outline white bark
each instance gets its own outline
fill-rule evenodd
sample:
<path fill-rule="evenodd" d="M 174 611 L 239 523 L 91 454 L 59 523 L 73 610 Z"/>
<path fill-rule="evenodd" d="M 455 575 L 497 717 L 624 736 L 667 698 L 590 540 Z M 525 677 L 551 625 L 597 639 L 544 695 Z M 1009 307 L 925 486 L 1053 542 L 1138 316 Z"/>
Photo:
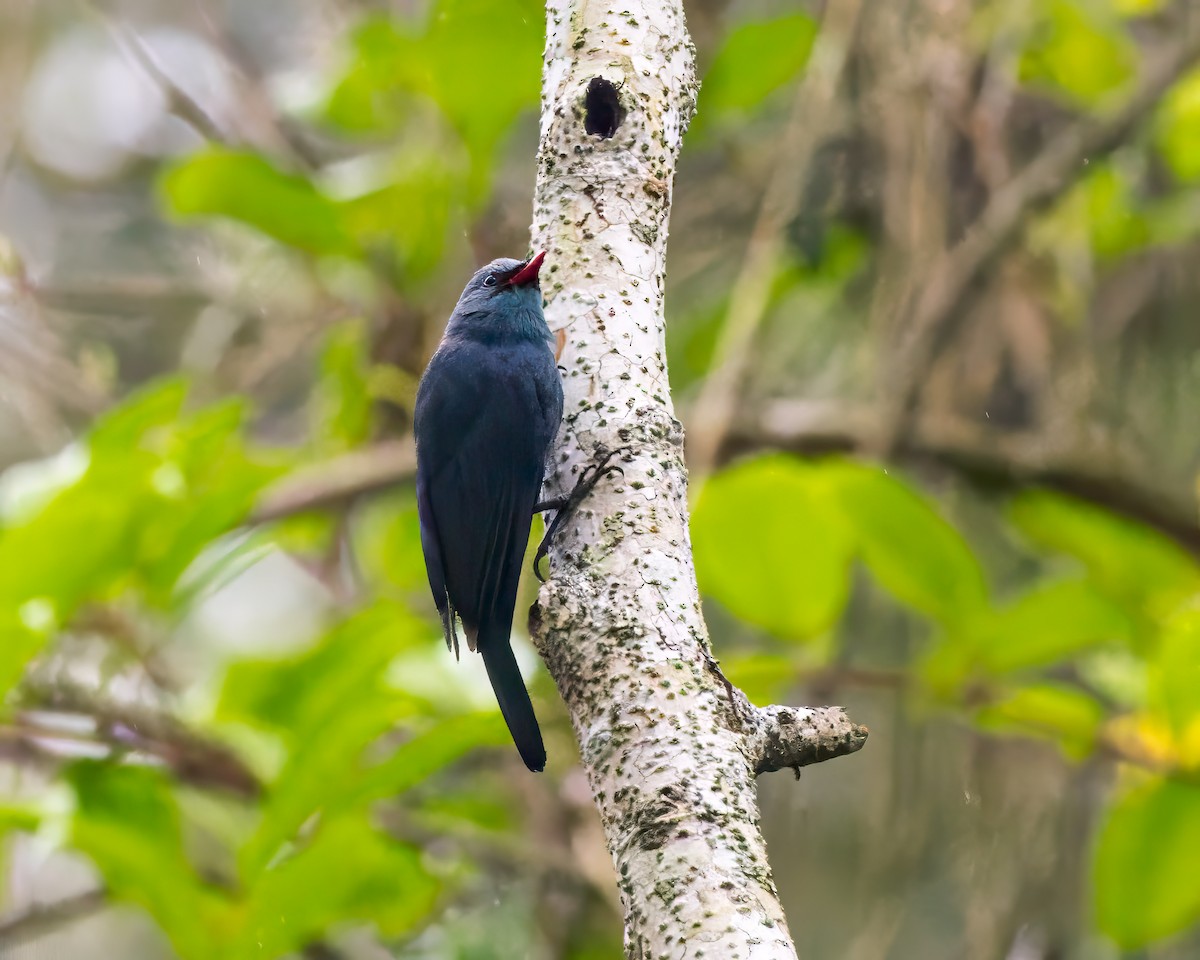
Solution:
<path fill-rule="evenodd" d="M 565 416 L 556 465 L 545 495 L 564 494 L 598 448 L 628 448 L 619 461 L 624 473 L 605 478 L 557 537 L 550 554 L 552 574 L 530 616 L 531 632 L 568 707 L 620 881 L 628 957 L 788 958 L 795 955 L 760 834 L 754 775 L 858 750 L 867 735 L 837 709 L 756 708 L 726 684 L 711 656 L 690 552 L 682 427 L 673 412 L 664 353 L 663 292 L 668 219 L 675 164 L 697 91 L 692 48 L 679 2 L 550 0 L 544 76 L 540 149 L 533 232 L 535 247 L 549 250 L 543 281 L 550 328 L 564 331 Z M 586 133 L 593 78 L 607 80 L 624 116 L 611 139 Z M 591 97 L 593 126 L 603 112 L 604 91 Z"/>

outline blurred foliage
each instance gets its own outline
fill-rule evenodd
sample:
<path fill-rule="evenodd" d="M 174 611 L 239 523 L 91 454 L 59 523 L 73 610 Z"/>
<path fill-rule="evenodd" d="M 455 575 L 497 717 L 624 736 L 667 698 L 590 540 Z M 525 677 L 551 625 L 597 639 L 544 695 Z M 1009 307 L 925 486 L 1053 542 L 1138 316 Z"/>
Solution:
<path fill-rule="evenodd" d="M 1048 89 L 1084 105 L 1093 104 L 1131 79 L 1135 74 L 1136 47 L 1121 29 L 1115 10 L 1100 4 L 1067 0 L 1052 0 L 1038 5 L 1029 41 L 1022 51 L 1020 74 L 1022 80 Z"/>
<path fill-rule="evenodd" d="M 192 322 L 110 343 L 81 323 L 78 376 L 114 398 L 106 413 L 73 410 L 47 457 L 13 465 L 0 490 L 0 687 L 7 733 L 81 686 L 95 699 L 63 709 L 95 714 L 95 756 L 66 763 L 0 807 L 0 834 L 35 833 L 46 846 L 86 855 L 111 898 L 144 910 L 181 958 L 313 956 L 363 925 L 405 957 L 613 956 L 620 948 L 614 905 L 594 889 L 609 860 L 573 806 L 567 727 L 551 696 L 538 696 L 556 770 L 534 786 L 513 772 L 508 736 L 479 674 L 452 667 L 428 602 L 413 493 L 407 485 L 347 504 L 323 505 L 265 524 L 253 513 L 274 484 L 406 427 L 415 375 L 470 264 L 524 245 L 544 10 L 531 0 L 433 0 L 389 14 L 377 4 L 339 7 L 333 44 L 316 49 L 295 104 L 265 81 L 225 142 L 139 138 L 128 132 L 130 103 L 165 112 L 172 98 L 138 76 L 111 116 L 70 116 L 65 149 L 76 160 L 125 156 L 133 193 L 158 200 L 110 238 L 113 211 L 102 206 L 89 247 L 131 249 L 156 268 L 178 249 L 190 268 L 166 278 Z M 1128 951 L 1195 934 L 1200 902 L 1191 874 L 1200 836 L 1200 571 L 1194 556 L 1157 531 L 1093 505 L 1037 487 L 986 505 L 986 523 L 964 510 L 957 489 L 864 460 L 768 454 L 732 464 L 706 481 L 692 518 L 697 573 L 731 678 L 757 699 L 793 697 L 806 677 L 875 666 L 918 713 L 951 716 L 994 744 L 1037 739 L 1082 765 L 1119 760 L 1117 781 L 1094 791 L 1103 813 L 1090 863 L 1091 912 L 1079 918 Z M 1138 81 L 1160 0 L 1054 0 L 1019 9 L 999 2 L 972 5 L 963 57 L 948 69 L 912 38 L 886 40 L 913 58 L 901 76 L 866 46 L 856 84 L 885 105 L 812 162 L 812 183 L 766 291 L 767 323 L 747 407 L 797 389 L 836 392 L 835 369 L 876 380 L 862 343 L 887 343 L 863 288 L 877 286 L 896 212 L 869 206 L 897 189 L 876 166 L 892 86 L 915 104 L 957 79 L 1001 86 L 1016 115 L 1010 152 L 1023 162 L 1052 128 L 1102 114 Z M 689 4 L 707 71 L 675 201 L 676 247 L 708 242 L 708 254 L 672 262 L 670 365 L 681 409 L 711 368 L 729 303 L 733 267 L 767 152 L 820 34 L 816 6 Z M 1141 135 L 1087 164 L 1058 201 L 1032 218 L 1014 262 L 1051 329 L 1030 349 L 1003 323 L 1002 369 L 1023 383 L 1071 329 L 1095 345 L 1118 337 L 1082 323 L 1106 279 L 1190 249 L 1200 228 L 1200 71 L 1174 83 Z M 922 154 L 902 181 L 929 167 L 948 203 L 920 217 L 959 228 L 957 202 L 981 188 L 984 149 L 961 140 L 953 177 Z M 70 216 L 111 184 L 61 184 L 82 169 L 37 152 L 45 138 L 26 133 L 27 163 L 44 162 Z M 171 67 L 214 52 L 185 27 L 150 44 Z M 19 304 L 25 269 L 0 236 L 0 296 Z M 147 699 L 176 723 L 162 734 L 124 716 Z M 226 761 L 206 780 L 186 749 L 195 739 Z M 906 138 L 932 151 L 931 119 L 898 119 Z M 305 619 L 301 626 L 269 617 L 273 588 Z M 253 578 L 285 559 L 289 591 Z M 1151 290 L 1185 260 L 1138 274 Z M 961 114 L 955 131 L 986 131 L 985 117 Z M 2 300 L 0 331 L 27 332 Z M 1111 372 L 1091 370 L 1076 379 L 1110 386 Z M 250 626 L 219 616 L 239 603 Z M 1134 367 L 1149 351 L 1117 349 Z M 130 65 L 108 61 L 109 81 Z"/>
<path fill-rule="evenodd" d="M 745 111 L 755 109 L 770 95 L 796 77 L 807 61 L 816 32 L 816 22 L 805 13 L 793 13 L 778 18 L 745 22 L 730 30 L 704 78 L 701 106 L 694 124 L 693 133 L 715 123 L 744 120 Z"/>
<path fill-rule="evenodd" d="M 330 330 L 321 354 L 318 387 L 315 396 L 316 415 L 313 432 L 333 453 L 340 449 L 350 449 L 367 441 L 372 434 L 372 411 L 374 398 L 371 393 L 372 379 L 368 355 L 369 346 L 366 325 L 362 323 L 346 323 Z"/>
<path fill-rule="evenodd" d="M 935 624 L 916 677 L 930 702 L 972 714 L 983 729 L 1047 738 L 1075 758 L 1114 749 L 1144 761 L 1157 773 L 1139 790 L 1115 801 L 1101 836 L 1095 869 L 1098 924 L 1124 946 L 1137 946 L 1200 922 L 1200 898 L 1184 879 L 1200 840 L 1200 620 L 1200 565 L 1161 534 L 1051 491 L 1032 491 L 1013 500 L 1009 513 L 1015 535 L 1077 568 L 1068 579 L 1056 574 L 999 604 L 993 599 L 972 547 L 919 491 L 887 470 L 831 460 L 805 461 L 775 455 L 738 464 L 707 485 L 693 517 L 698 572 L 705 592 L 742 618 L 793 642 L 809 643 L 830 626 L 847 603 L 847 561 L 856 557 L 885 591 Z M 1085 666 L 1088 658 L 1115 648 L 1133 658 L 1130 669 L 1159 678 L 1130 709 L 1117 708 L 1100 688 L 1054 682 L 1068 665 Z M 762 652 L 753 660 L 752 674 L 784 675 L 793 668 L 788 654 Z M 750 513 L 765 518 L 764 524 L 747 523 Z M 822 656 L 828 663 L 837 658 L 836 647 Z"/>
<path fill-rule="evenodd" d="M 837 511 L 837 491 L 820 465 L 809 465 L 782 458 L 772 458 L 722 472 L 707 485 L 693 515 L 693 544 L 700 586 L 706 594 L 723 602 L 740 618 L 785 638 L 810 637 L 833 626 L 847 601 L 854 542 L 844 517 Z M 748 508 L 768 519 L 760 537 L 744 537 Z M 819 549 L 807 549 L 809 543 L 821 544 Z"/>
<path fill-rule="evenodd" d="M 1137 786 L 1116 802 L 1102 830 L 1097 848 L 1095 871 L 1098 916 L 1105 930 L 1123 946 L 1134 947 L 1177 932 L 1200 917 L 1200 892 L 1193 881 L 1194 850 L 1200 849 L 1200 786 L 1157 780 Z"/>
<path fill-rule="evenodd" d="M 1200 134 L 1200 71 L 1195 71 L 1178 83 L 1168 95 L 1160 111 L 1160 121 L 1158 131 L 1158 146 L 1164 158 L 1174 174 L 1180 181 L 1189 183 L 1200 180 L 1200 160 L 1194 147 Z"/>
<path fill-rule="evenodd" d="M 84 761 L 70 768 L 67 776 L 79 803 L 72 820 L 71 843 L 94 860 L 112 897 L 142 905 L 167 933 L 181 958 L 199 960 L 284 955 L 317 940 L 331 925 L 352 920 L 371 920 L 388 936 L 402 935 L 426 917 L 436 901 L 441 883 L 424 866 L 418 848 L 387 839 L 360 818 L 327 815 L 315 833 L 270 864 L 250 862 L 224 885 L 200 876 L 185 850 L 180 806 L 170 781 L 156 771 Z"/>
<path fill-rule="evenodd" d="M 306 178 L 281 172 L 265 159 L 254 154 L 212 148 L 190 157 L 163 175 L 162 188 L 168 209 L 181 217 L 215 215 L 232 218 L 255 228 L 281 242 L 315 254 L 352 254 L 355 248 L 343 222 L 342 211 Z"/>
<path fill-rule="evenodd" d="M 432 100 L 463 145 L 471 162 L 471 185 L 473 194 L 486 186 L 493 153 L 520 113 L 536 105 L 539 98 L 544 7 L 533 0 L 506 0 L 499 4 L 485 0 L 436 0 L 421 23 L 373 16 L 357 27 L 352 38 L 352 56 L 348 70 L 332 89 L 326 108 L 326 119 L 349 132 L 393 135 L 402 132 L 407 115 L 418 109 L 421 98 Z"/>
<path fill-rule="evenodd" d="M 4 619 L 3 655 L 0 659 L 0 690 L 7 692 L 20 678 L 26 663 L 88 602 L 100 603 L 130 592 L 150 607 L 171 610 L 178 579 L 206 545 L 245 517 L 264 485 L 279 473 L 279 468 L 249 454 L 240 435 L 245 414 L 241 402 L 230 401 L 193 413 L 184 413 L 185 386 L 176 380 L 146 391 L 102 419 L 83 443 L 81 476 L 39 505 L 24 504 L 5 517 L 0 545 L 0 605 Z"/>

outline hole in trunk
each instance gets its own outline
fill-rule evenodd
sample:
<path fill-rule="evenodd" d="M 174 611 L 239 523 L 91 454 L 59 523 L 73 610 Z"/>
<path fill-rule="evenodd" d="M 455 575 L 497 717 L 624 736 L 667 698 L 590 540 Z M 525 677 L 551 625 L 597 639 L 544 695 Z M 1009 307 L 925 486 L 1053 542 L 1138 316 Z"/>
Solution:
<path fill-rule="evenodd" d="M 585 94 L 585 130 L 590 135 L 597 135 L 605 139 L 612 138 L 625 118 L 626 112 L 620 105 L 617 87 L 605 78 L 595 77 L 590 80 Z"/>

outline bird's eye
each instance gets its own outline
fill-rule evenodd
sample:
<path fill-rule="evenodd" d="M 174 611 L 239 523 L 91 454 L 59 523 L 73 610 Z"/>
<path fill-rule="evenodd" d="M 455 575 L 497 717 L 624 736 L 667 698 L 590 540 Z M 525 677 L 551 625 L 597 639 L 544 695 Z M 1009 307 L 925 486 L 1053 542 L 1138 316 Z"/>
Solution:
<path fill-rule="evenodd" d="M 496 286 L 497 282 L 497 277 L 494 275 L 488 275 L 484 281 L 484 285 L 488 287 L 492 287 Z"/>

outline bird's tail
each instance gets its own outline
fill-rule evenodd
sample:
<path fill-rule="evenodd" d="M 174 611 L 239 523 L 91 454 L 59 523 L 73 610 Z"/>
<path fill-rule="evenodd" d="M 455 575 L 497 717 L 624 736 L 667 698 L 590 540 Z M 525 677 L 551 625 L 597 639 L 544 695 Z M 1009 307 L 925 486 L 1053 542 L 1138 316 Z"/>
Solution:
<path fill-rule="evenodd" d="M 479 646 L 489 678 L 510 733 L 525 765 L 532 771 L 543 771 L 546 760 L 546 754 L 537 720 L 507 635 L 486 643 L 482 637 Z"/>

